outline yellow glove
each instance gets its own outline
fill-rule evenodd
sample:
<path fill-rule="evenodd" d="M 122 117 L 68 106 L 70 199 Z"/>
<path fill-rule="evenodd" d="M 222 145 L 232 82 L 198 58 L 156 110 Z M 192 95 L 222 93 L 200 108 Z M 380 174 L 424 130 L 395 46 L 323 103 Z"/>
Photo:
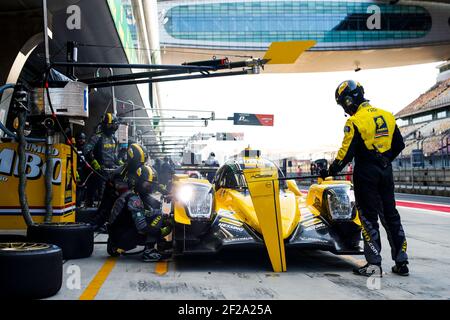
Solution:
<path fill-rule="evenodd" d="M 75 173 L 75 179 L 77 183 L 80 183 L 81 182 L 79 174 L 76 170 Z"/>
<path fill-rule="evenodd" d="M 118 163 L 120 166 L 124 165 L 124 162 L 121 160 L 119 160 Z"/>
<path fill-rule="evenodd" d="M 97 171 L 101 169 L 101 167 L 97 160 L 93 160 L 91 163 L 92 168 Z"/>

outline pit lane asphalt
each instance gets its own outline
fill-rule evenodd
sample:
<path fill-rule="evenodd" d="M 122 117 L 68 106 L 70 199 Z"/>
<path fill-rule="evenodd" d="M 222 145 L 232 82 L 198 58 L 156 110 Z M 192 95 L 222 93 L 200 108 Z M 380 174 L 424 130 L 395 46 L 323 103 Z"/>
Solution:
<path fill-rule="evenodd" d="M 450 299 L 450 214 L 409 208 L 398 207 L 407 234 L 411 276 L 401 277 L 391 273 L 390 251 L 385 232 L 382 230 L 383 248 L 383 269 L 385 273 L 378 284 L 374 279 L 367 286 L 367 278 L 355 276 L 350 272 L 354 264 L 364 264 L 363 256 L 337 256 L 330 253 L 317 251 L 289 251 L 287 257 L 287 273 L 272 273 L 265 251 L 230 252 L 214 256 L 177 257 L 168 262 L 168 271 L 159 275 L 156 271 L 157 264 L 140 262 L 140 256 L 119 257 L 103 284 L 98 284 L 98 274 L 107 260 L 106 245 L 97 243 L 92 258 L 66 261 L 64 265 L 64 279 L 63 286 L 59 293 L 50 299 L 77 299 L 90 290 L 92 298 L 99 299 L 264 299 Z M 73 266 L 81 269 L 81 285 L 79 289 L 73 287 Z M 99 234 L 95 241 L 106 241 L 106 235 Z M 428 200 L 434 204 L 438 199 L 420 197 L 420 201 Z"/>

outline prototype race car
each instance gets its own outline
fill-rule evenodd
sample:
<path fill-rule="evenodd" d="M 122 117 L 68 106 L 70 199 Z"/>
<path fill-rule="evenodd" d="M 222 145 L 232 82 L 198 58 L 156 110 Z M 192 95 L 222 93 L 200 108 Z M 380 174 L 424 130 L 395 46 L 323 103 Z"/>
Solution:
<path fill-rule="evenodd" d="M 347 181 L 328 180 L 319 182 L 311 186 L 306 197 L 301 193 L 294 181 L 284 177 L 275 164 L 260 157 L 259 153 L 250 157 L 248 153 L 227 162 L 216 173 L 213 184 L 206 180 L 190 178 L 186 175 L 175 175 L 173 181 L 173 195 L 169 208 L 174 221 L 173 246 L 175 254 L 204 253 L 213 253 L 229 247 L 266 247 L 275 272 L 286 271 L 285 247 L 292 247 L 325 250 L 338 254 L 363 254 L 360 244 L 361 236 L 361 225 L 356 207 L 351 183 Z"/>

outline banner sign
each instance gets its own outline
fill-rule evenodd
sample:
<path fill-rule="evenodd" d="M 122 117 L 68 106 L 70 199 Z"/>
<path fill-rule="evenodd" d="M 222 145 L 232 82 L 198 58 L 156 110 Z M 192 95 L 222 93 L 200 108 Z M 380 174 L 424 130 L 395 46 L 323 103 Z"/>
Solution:
<path fill-rule="evenodd" d="M 234 124 L 235 125 L 243 125 L 264 126 L 273 126 L 274 124 L 274 115 L 264 114 L 258 114 L 238 113 L 234 113 L 234 118 L 233 116 Z"/>

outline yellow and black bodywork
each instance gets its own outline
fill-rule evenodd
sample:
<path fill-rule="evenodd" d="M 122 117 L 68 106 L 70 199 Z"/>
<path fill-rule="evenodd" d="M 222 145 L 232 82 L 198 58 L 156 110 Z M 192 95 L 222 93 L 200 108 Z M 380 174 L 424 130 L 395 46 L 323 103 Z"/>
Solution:
<path fill-rule="evenodd" d="M 244 156 L 227 162 L 217 172 L 212 185 L 207 180 L 193 179 L 185 175 L 175 175 L 171 208 L 175 225 L 173 237 L 175 253 L 183 254 L 196 253 L 215 253 L 225 248 L 242 247 L 266 247 L 274 272 L 286 271 L 285 247 L 325 250 L 338 254 L 363 254 L 360 247 L 361 227 L 354 201 L 352 186 L 348 181 L 322 181 L 311 186 L 306 196 L 301 193 L 294 181 L 281 179 L 281 171 L 271 162 L 257 156 Z"/>

